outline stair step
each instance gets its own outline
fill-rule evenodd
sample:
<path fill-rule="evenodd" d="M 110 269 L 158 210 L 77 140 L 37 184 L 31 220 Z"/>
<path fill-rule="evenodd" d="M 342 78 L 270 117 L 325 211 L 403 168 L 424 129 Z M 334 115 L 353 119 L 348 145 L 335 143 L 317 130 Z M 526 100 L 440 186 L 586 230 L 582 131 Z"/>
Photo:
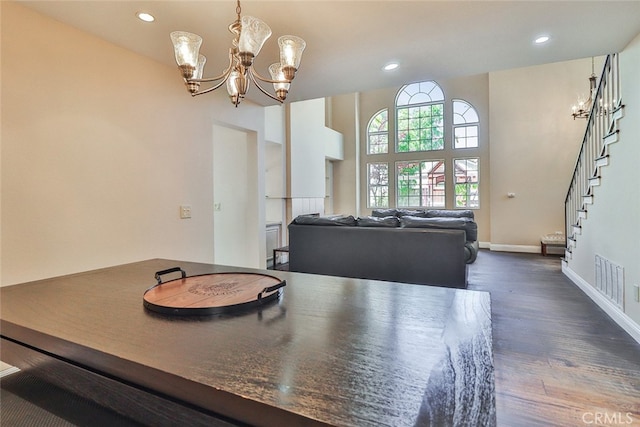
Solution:
<path fill-rule="evenodd" d="M 574 234 L 574 235 L 578 235 L 582 234 L 582 228 L 579 224 L 576 224 L 572 225 L 573 230 Z"/>
<path fill-rule="evenodd" d="M 596 167 L 600 167 L 607 166 L 609 163 L 609 155 L 607 154 L 596 159 L 595 162 Z"/>
<path fill-rule="evenodd" d="M 594 176 L 596 177 L 589 178 L 589 186 L 599 186 L 601 183 L 601 177 L 599 176 Z"/>
<path fill-rule="evenodd" d="M 575 238 L 572 237 L 567 240 L 567 249 L 570 250 L 575 247 L 577 242 Z"/>
<path fill-rule="evenodd" d="M 617 129 L 603 137 L 603 141 L 605 145 L 608 145 L 614 143 L 618 141 L 619 133 L 620 131 Z"/>
<path fill-rule="evenodd" d="M 565 251 L 565 256 L 564 258 L 568 260 L 572 259 L 572 252 L 567 249 Z"/>
<path fill-rule="evenodd" d="M 577 211 L 578 215 L 578 218 L 585 219 L 587 218 L 587 210 L 583 209 L 581 209 Z"/>
<path fill-rule="evenodd" d="M 618 120 L 624 117 L 624 109 L 625 105 L 621 104 L 613 110 L 611 114 L 612 118 L 612 123 L 614 123 Z"/>
<path fill-rule="evenodd" d="M 583 198 L 583 203 L 586 204 L 593 204 L 593 195 L 584 195 Z"/>

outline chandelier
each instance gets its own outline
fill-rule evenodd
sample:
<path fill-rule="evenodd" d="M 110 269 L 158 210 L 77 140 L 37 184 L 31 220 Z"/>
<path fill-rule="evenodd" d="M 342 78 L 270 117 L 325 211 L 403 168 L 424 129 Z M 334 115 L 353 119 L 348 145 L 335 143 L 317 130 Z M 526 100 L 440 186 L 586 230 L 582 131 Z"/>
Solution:
<path fill-rule="evenodd" d="M 259 19 L 249 16 L 241 16 L 240 0 L 237 0 L 236 14 L 237 18 L 228 28 L 231 33 L 235 35 L 229 53 L 229 65 L 219 76 L 208 78 L 202 78 L 206 57 L 198 53 L 203 39 L 195 34 L 180 31 L 172 32 L 170 36 L 174 46 L 175 58 L 188 91 L 194 96 L 214 91 L 226 83 L 226 88 L 232 103 L 237 107 L 248 91 L 251 80 L 262 93 L 281 103 L 286 99 L 291 83 L 299 67 L 302 53 L 306 46 L 305 41 L 296 36 L 287 35 L 279 37 L 278 42 L 280 49 L 280 62 L 272 64 L 269 68 L 270 78 L 262 77 L 253 66 L 254 59 L 260 51 L 265 41 L 271 36 L 272 32 L 268 25 Z M 275 96 L 268 92 L 260 85 L 259 81 L 273 84 Z M 214 83 L 211 87 L 201 90 L 201 83 Z"/>
<path fill-rule="evenodd" d="M 596 76 L 594 72 L 594 58 L 592 58 L 592 72 L 589 78 L 589 96 L 586 101 L 583 97 L 579 97 L 576 104 L 572 106 L 572 115 L 574 120 L 577 118 L 589 118 L 590 113 L 592 106 L 593 100 L 596 94 Z"/>

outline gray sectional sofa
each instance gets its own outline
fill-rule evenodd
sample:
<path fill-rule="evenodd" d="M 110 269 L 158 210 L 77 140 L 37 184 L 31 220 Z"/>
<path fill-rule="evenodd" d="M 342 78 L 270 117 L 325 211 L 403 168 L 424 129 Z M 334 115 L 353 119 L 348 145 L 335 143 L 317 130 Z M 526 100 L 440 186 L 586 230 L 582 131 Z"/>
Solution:
<path fill-rule="evenodd" d="M 298 216 L 289 226 L 289 271 L 328 275 L 463 288 L 467 287 L 467 262 L 474 262 L 477 251 L 477 241 L 474 246 L 468 238 L 477 239 L 477 229 L 473 218 L 467 220 L 459 214 L 466 211 L 439 211 L 444 214 L 460 216 L 437 216 L 427 217 L 424 211 L 373 211 L 372 216 L 357 218 L 350 216 L 319 217 L 315 216 Z"/>

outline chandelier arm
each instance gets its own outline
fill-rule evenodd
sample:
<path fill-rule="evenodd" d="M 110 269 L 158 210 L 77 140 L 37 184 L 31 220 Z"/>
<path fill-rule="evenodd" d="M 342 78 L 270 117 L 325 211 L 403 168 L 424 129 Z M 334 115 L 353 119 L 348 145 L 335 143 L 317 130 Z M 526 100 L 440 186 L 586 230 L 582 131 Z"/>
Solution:
<path fill-rule="evenodd" d="M 254 75 L 255 73 L 252 71 L 253 72 L 249 73 L 251 79 L 254 83 L 257 88 L 264 94 L 270 98 L 280 103 L 283 103 L 283 100 L 280 99 L 273 95 L 269 93 L 264 89 L 262 88 L 256 79 Z"/>
<path fill-rule="evenodd" d="M 251 67 L 251 75 L 263 82 L 268 83 L 274 83 L 272 84 L 279 83 L 290 83 L 293 81 L 291 80 L 286 79 L 280 80 L 275 80 L 263 77 L 256 71 L 255 71 L 254 67 Z M 255 81 L 257 85 L 257 83 L 254 78 L 254 83 Z"/>
<path fill-rule="evenodd" d="M 223 75 L 216 80 L 218 80 L 222 78 L 223 80 L 211 87 L 203 90 L 192 93 L 192 96 L 195 96 L 208 93 L 213 91 L 221 87 L 226 82 L 231 71 L 231 68 L 228 73 L 225 75 Z M 194 81 L 204 81 L 206 82 L 211 81 L 215 81 L 212 79 L 207 79 L 203 80 L 191 80 Z"/>
<path fill-rule="evenodd" d="M 233 68 L 234 58 L 232 48 L 229 51 L 229 62 L 228 66 L 224 72 L 221 75 L 214 77 L 209 78 L 193 79 L 188 80 L 188 82 L 203 83 L 215 82 L 221 79 L 224 79 L 222 83 L 224 83 L 230 74 Z M 218 87 L 220 86 L 216 86 L 216 88 Z"/>

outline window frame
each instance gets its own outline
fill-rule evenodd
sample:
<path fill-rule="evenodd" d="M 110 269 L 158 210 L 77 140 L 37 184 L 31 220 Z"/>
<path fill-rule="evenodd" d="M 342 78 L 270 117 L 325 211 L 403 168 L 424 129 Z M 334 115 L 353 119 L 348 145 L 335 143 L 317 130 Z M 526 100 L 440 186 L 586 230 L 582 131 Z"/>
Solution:
<path fill-rule="evenodd" d="M 389 162 L 367 162 L 367 208 L 388 208 L 390 204 L 390 196 L 389 192 L 390 188 L 389 183 Z M 386 166 L 386 184 L 380 184 L 372 186 L 371 181 L 371 165 L 382 165 Z M 372 198 L 371 189 L 373 188 L 386 188 L 386 196 L 377 196 L 380 197 L 386 197 L 387 204 L 386 205 L 371 204 L 371 196 Z"/>
<path fill-rule="evenodd" d="M 453 209 L 480 209 L 480 156 L 476 157 L 455 157 L 452 159 L 453 173 L 453 185 L 454 187 Z M 468 161 L 470 160 L 475 160 L 476 164 L 476 177 L 475 181 L 468 181 L 469 175 L 465 173 L 466 178 L 465 182 L 458 182 L 457 165 L 457 161 Z M 457 190 L 460 185 L 466 186 L 465 197 L 465 204 L 461 206 L 457 204 L 459 196 Z M 475 197 L 476 201 L 476 205 L 472 205 L 470 202 L 472 193 L 468 188 L 475 185 L 476 187 Z M 465 171 L 469 171 L 468 167 Z"/>
<path fill-rule="evenodd" d="M 444 208 L 446 205 L 446 159 L 421 159 L 419 160 L 397 160 L 394 162 L 395 178 L 396 208 Z M 404 205 L 400 203 L 401 193 L 400 183 L 404 182 L 400 180 L 400 173 L 399 169 L 401 164 L 410 164 L 416 162 L 419 166 L 418 176 L 419 182 L 417 188 L 420 194 L 414 195 L 406 195 L 407 201 L 410 201 L 412 197 L 417 197 L 420 204 L 408 204 Z M 428 163 L 436 164 L 430 169 L 433 171 L 443 167 L 443 171 L 437 175 L 443 177 L 441 178 L 442 189 L 437 188 L 438 185 L 437 178 L 434 186 L 428 183 L 424 184 L 423 178 L 425 174 L 423 171 L 423 164 Z M 442 204 L 426 203 L 422 202 L 430 197 L 434 201 L 437 197 L 442 199 Z M 443 194 L 435 194 L 435 190 L 439 190 Z M 422 191 L 429 189 L 428 195 Z"/>
<path fill-rule="evenodd" d="M 463 99 L 456 98 L 451 100 L 452 112 L 452 150 L 461 150 L 479 148 L 480 142 L 480 120 L 477 111 L 473 105 L 467 101 Z M 470 129 L 475 127 L 475 137 L 476 145 L 469 146 L 465 141 L 465 146 L 457 147 L 456 145 L 457 137 L 456 133 L 457 129 Z M 468 107 L 463 114 L 456 113 L 456 104 L 464 104 Z M 468 142 L 470 138 L 474 138 L 468 136 L 466 130 L 464 140 Z M 473 116 L 471 117 L 465 117 L 470 111 Z M 456 121 L 459 116 L 463 121 Z"/>
<path fill-rule="evenodd" d="M 371 117 L 367 125 L 367 144 L 366 151 L 368 155 L 389 154 L 389 119 L 388 108 L 383 108 L 371 116 Z M 371 147 L 371 140 L 372 136 L 378 137 L 382 136 L 386 137 L 386 146 L 384 151 L 372 152 Z M 372 127 L 374 123 L 381 114 L 386 114 L 386 120 L 383 122 L 386 126 L 386 130 L 383 131 L 379 130 L 372 131 Z M 377 144 L 378 146 L 381 144 Z"/>
<path fill-rule="evenodd" d="M 366 208 L 440 208 L 461 209 L 480 209 L 480 165 L 483 155 L 480 117 L 475 107 L 467 100 L 460 98 L 447 99 L 440 85 L 432 80 L 404 85 L 395 94 L 395 103 L 379 110 L 370 116 L 366 129 L 366 141 L 362 150 L 365 156 L 361 164 L 366 166 L 366 188 L 361 187 L 366 193 Z M 405 142 L 406 151 L 399 151 L 401 132 L 407 132 L 412 126 L 428 135 L 428 139 L 414 133 L 410 136 L 419 142 L 410 142 L 417 150 L 409 151 Z M 371 165 L 386 164 L 386 183 L 371 182 Z M 371 152 L 371 139 L 377 135 L 383 135 L 386 140 L 386 152 Z M 431 167 L 440 161 L 444 172 L 437 174 L 437 179 L 431 175 L 428 179 L 423 169 L 427 164 Z M 475 180 L 471 181 L 464 164 L 460 166 L 461 173 L 456 169 L 457 161 L 474 160 L 477 170 L 469 172 Z M 419 164 L 419 170 L 410 175 L 400 173 L 398 166 L 407 163 Z M 372 130 L 372 124 L 386 113 L 385 131 Z M 461 138 L 462 144 L 456 147 L 456 133 Z M 395 112 L 395 118 L 390 117 L 392 107 Z M 417 124 L 409 123 L 411 113 L 411 120 L 418 120 Z M 434 122 L 430 118 L 434 111 L 436 118 Z M 439 130 L 434 137 L 434 128 Z M 462 196 L 464 205 L 459 205 Z M 458 184 L 458 178 L 465 181 Z M 421 112 L 423 122 L 419 122 Z M 379 192 L 381 196 L 371 196 Z M 389 149 L 392 143 L 395 150 Z M 446 171 L 451 166 L 452 172 Z"/>
<path fill-rule="evenodd" d="M 441 87 L 433 80 L 418 82 L 405 85 L 399 89 L 396 95 L 394 104 L 395 110 L 395 126 L 394 145 L 396 154 L 404 153 L 437 152 L 444 150 L 446 138 L 445 121 L 446 112 L 445 107 L 445 103 L 446 99 Z M 421 149 L 413 150 L 400 151 L 399 147 L 402 139 L 404 144 L 405 138 L 401 138 L 401 132 L 406 133 L 417 130 L 409 126 L 405 127 L 401 127 L 400 122 L 406 120 L 409 124 L 411 120 L 417 120 L 421 121 L 426 117 L 433 117 L 433 113 L 434 107 L 440 107 L 440 123 L 437 127 L 432 125 L 417 128 L 418 133 L 424 133 L 428 132 L 432 135 L 428 138 L 418 138 L 418 143 Z M 430 110 L 428 115 L 422 116 L 422 111 L 426 106 Z M 433 148 L 434 140 L 440 140 L 439 148 Z M 400 117 L 402 111 L 407 111 L 407 118 L 405 119 Z M 434 137 L 434 132 L 437 128 L 440 132 L 439 137 Z M 418 117 L 412 114 L 412 110 L 419 110 Z M 423 143 L 432 148 L 424 148 Z"/>

